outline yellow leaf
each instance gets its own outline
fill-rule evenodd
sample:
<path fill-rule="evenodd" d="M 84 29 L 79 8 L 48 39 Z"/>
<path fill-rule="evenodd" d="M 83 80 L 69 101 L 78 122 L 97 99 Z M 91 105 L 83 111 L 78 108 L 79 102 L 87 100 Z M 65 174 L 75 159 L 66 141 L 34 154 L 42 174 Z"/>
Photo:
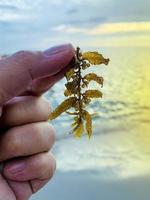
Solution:
<path fill-rule="evenodd" d="M 100 91 L 96 90 L 88 90 L 87 91 L 86 90 L 84 94 L 86 97 L 93 98 L 102 98 L 102 93 Z"/>
<path fill-rule="evenodd" d="M 94 65 L 103 64 L 108 65 L 109 59 L 105 59 L 102 55 L 103 54 L 99 54 L 98 52 L 87 52 L 83 53 L 83 59 L 87 60 L 88 62 L 89 60 L 89 63 Z"/>
<path fill-rule="evenodd" d="M 72 107 L 75 102 L 76 102 L 77 98 L 75 97 L 71 97 L 67 99 L 62 102 L 49 116 L 49 119 L 52 120 L 56 118 L 61 114 L 67 110 L 71 107 Z"/>
<path fill-rule="evenodd" d="M 71 96 L 72 94 L 73 93 L 69 90 L 67 88 L 64 92 L 64 94 L 67 98 L 67 96 Z"/>
<path fill-rule="evenodd" d="M 76 118 L 75 116 L 74 121 L 71 125 L 73 128 L 79 126 L 80 122 L 80 120 L 77 116 Z"/>
<path fill-rule="evenodd" d="M 90 73 L 86 75 L 85 74 L 84 79 L 86 79 L 88 81 L 95 81 L 103 86 L 103 81 L 104 81 L 103 77 L 100 77 L 98 76 L 94 73 Z"/>
<path fill-rule="evenodd" d="M 69 82 L 68 81 L 65 85 L 68 90 L 72 90 L 76 88 L 78 86 L 79 82 L 77 79 L 72 80 L 74 81 Z"/>
<path fill-rule="evenodd" d="M 75 121 L 70 125 L 73 127 L 78 126 L 79 121 Z"/>
<path fill-rule="evenodd" d="M 81 136 L 84 131 L 84 129 L 82 121 L 81 121 L 79 125 L 74 128 L 73 132 L 75 136 L 79 138 L 80 136 L 81 138 Z"/>
<path fill-rule="evenodd" d="M 76 121 L 72 123 L 71 126 L 74 127 L 78 124 L 77 123 Z"/>
<path fill-rule="evenodd" d="M 72 68 L 67 72 L 66 72 L 65 76 L 67 80 L 70 80 L 74 74 L 75 72 L 73 68 Z"/>
<path fill-rule="evenodd" d="M 90 138 L 92 134 L 92 120 L 90 115 L 89 112 L 85 111 L 84 112 L 84 116 L 85 114 L 84 118 L 86 122 L 85 127 L 86 125 L 86 130 L 89 137 Z"/>

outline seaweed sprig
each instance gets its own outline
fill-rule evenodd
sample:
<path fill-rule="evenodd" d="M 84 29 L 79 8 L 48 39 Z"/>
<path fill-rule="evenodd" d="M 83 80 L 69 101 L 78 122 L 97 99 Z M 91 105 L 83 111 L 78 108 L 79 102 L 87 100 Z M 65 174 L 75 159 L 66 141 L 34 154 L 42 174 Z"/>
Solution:
<path fill-rule="evenodd" d="M 75 136 L 80 137 L 85 130 L 88 136 L 91 137 L 92 133 L 92 121 L 90 113 L 85 109 L 88 104 L 90 103 L 92 98 L 102 98 L 102 92 L 98 90 L 90 89 L 86 90 L 86 89 L 91 81 L 95 81 L 103 87 L 103 81 L 104 83 L 103 77 L 99 76 L 98 75 L 94 73 L 90 73 L 83 76 L 82 74 L 82 70 L 85 70 L 93 65 L 98 65 L 103 64 L 108 65 L 109 61 L 109 59 L 105 59 L 102 55 L 97 52 L 87 52 L 83 53 L 81 52 L 79 47 L 77 47 L 76 52 L 74 66 L 71 67 L 71 68 L 65 75 L 67 82 L 65 85 L 66 89 L 65 88 L 64 95 L 69 98 L 65 100 L 50 114 L 49 119 L 52 120 L 56 118 L 61 114 L 65 112 L 70 115 L 74 115 L 74 121 L 72 124 L 73 129 L 72 132 Z"/>

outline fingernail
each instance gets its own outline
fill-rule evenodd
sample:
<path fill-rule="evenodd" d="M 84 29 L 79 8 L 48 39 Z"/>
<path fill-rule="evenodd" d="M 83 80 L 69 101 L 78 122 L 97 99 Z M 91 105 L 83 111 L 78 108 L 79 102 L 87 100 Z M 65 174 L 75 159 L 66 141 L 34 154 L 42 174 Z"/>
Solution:
<path fill-rule="evenodd" d="M 20 162 L 20 163 L 9 165 L 11 166 L 8 166 L 6 170 L 11 174 L 14 175 L 19 173 L 25 169 L 25 163 L 24 162 Z"/>
<path fill-rule="evenodd" d="M 70 44 L 63 44 L 61 45 L 55 46 L 51 48 L 44 51 L 45 56 L 46 55 L 49 55 L 58 54 L 62 52 L 72 48 L 73 50 L 73 46 Z"/>

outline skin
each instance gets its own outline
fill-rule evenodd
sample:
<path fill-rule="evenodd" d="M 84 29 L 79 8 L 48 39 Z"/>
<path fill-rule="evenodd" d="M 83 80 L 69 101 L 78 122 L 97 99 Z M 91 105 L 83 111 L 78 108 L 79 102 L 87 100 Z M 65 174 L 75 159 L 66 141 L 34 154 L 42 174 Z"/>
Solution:
<path fill-rule="evenodd" d="M 71 44 L 67 44 L 47 49 L 49 50 L 36 52 L 22 51 L 16 53 L 9 57 L 0 59 L 0 131 L 1 129 L 0 138 L 0 163 L 3 167 L 0 173 L 0 200 L 28 200 L 32 194 L 36 192 L 46 184 L 50 180 L 54 173 L 56 167 L 56 163 L 54 158 L 50 151 L 54 143 L 55 137 L 55 129 L 47 122 L 49 113 L 52 112 L 48 102 L 40 96 L 49 89 L 59 80 L 63 77 L 65 72 L 69 69 L 69 64 L 74 56 L 74 50 Z"/>

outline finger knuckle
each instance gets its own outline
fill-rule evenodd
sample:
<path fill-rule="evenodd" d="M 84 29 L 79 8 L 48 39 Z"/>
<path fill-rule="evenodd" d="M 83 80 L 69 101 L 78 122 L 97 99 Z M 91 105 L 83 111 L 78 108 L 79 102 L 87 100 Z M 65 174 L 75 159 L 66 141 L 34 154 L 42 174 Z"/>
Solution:
<path fill-rule="evenodd" d="M 28 62 L 34 59 L 34 58 L 41 57 L 42 56 L 42 52 L 41 51 L 37 51 L 35 52 L 24 50 L 23 50 L 16 52 L 13 56 L 17 57 L 17 58 L 26 61 L 24 62 Z"/>
<path fill-rule="evenodd" d="M 39 143 L 41 143 L 44 148 L 44 149 L 48 151 L 53 145 L 55 141 L 55 131 L 52 125 L 51 125 L 47 122 L 39 122 L 41 123 L 33 124 L 32 128 L 32 132 L 34 136 L 36 133 L 36 138 Z"/>
<path fill-rule="evenodd" d="M 51 144 L 54 144 L 56 137 L 55 139 L 56 132 L 55 134 L 55 129 L 54 128 L 51 124 L 47 123 L 48 125 L 49 131 L 47 132 L 49 132 L 48 136 L 49 134 L 49 139 L 51 142 Z"/>
<path fill-rule="evenodd" d="M 48 100 L 44 97 L 42 97 L 42 99 L 44 103 L 47 108 L 47 109 L 50 113 L 52 110 L 51 106 Z"/>
<path fill-rule="evenodd" d="M 49 179 L 53 176 L 56 169 L 56 161 L 54 157 L 51 153 L 47 153 L 45 156 L 44 154 L 42 159 L 43 165 L 43 169 L 45 169 L 45 171 L 43 171 L 43 177 L 47 179 Z"/>
<path fill-rule="evenodd" d="M 39 64 L 38 61 L 39 63 L 39 59 L 40 61 L 43 57 L 42 51 L 38 51 L 34 52 L 35 51 L 31 52 L 33 51 L 20 50 L 22 51 L 19 51 L 12 55 L 12 58 L 19 63 L 20 63 L 21 60 L 21 63 L 24 64 L 22 65 L 27 67 L 25 68 L 28 72 L 31 77 L 31 79 L 33 79 L 31 70 L 33 66 L 35 66 Z"/>
<path fill-rule="evenodd" d="M 8 139 L 6 145 L 7 152 L 9 152 L 10 156 L 19 156 L 20 151 L 22 144 L 20 142 L 20 138 L 19 140 L 18 134 L 16 134 L 15 130 L 12 129 L 8 134 Z"/>
<path fill-rule="evenodd" d="M 50 105 L 50 104 L 46 98 L 42 97 L 40 98 L 41 106 L 41 107 L 44 113 L 45 119 L 46 120 L 48 120 L 48 117 L 52 110 L 51 106 Z"/>

